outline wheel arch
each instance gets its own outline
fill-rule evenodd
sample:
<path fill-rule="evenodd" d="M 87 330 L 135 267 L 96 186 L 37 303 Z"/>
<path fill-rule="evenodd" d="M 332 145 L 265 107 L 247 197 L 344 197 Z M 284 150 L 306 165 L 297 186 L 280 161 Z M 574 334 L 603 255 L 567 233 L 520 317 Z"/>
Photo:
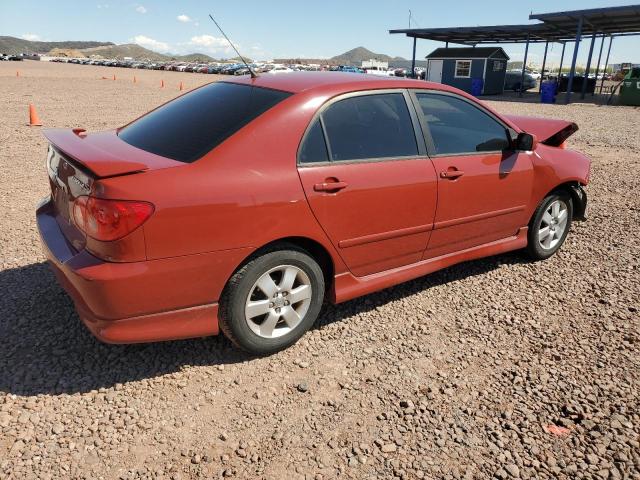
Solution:
<path fill-rule="evenodd" d="M 550 194 L 556 192 L 563 192 L 567 193 L 571 196 L 573 207 L 573 220 L 586 220 L 587 195 L 582 187 L 583 183 L 579 180 L 574 180 L 566 181 L 558 185 L 547 193 L 543 198 L 545 198 Z"/>
<path fill-rule="evenodd" d="M 292 246 L 302 250 L 311 256 L 319 265 L 323 273 L 325 281 L 325 295 L 333 289 L 334 283 L 335 268 L 336 268 L 334 260 L 331 254 L 326 247 L 319 242 L 308 237 L 296 236 L 290 236 L 273 240 L 255 250 L 249 255 L 243 259 L 234 271 L 234 273 L 252 259 L 271 251 L 289 248 Z"/>

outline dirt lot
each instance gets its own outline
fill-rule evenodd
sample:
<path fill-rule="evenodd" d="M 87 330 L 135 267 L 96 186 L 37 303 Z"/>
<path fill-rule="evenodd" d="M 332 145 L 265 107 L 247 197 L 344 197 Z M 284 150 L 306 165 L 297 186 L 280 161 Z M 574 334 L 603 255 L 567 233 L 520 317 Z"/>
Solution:
<path fill-rule="evenodd" d="M 516 253 L 464 264 L 324 311 L 317 327 L 292 349 L 268 358 L 253 359 L 238 352 L 223 337 L 137 346 L 108 346 L 94 340 L 79 321 L 72 304 L 44 263 L 34 221 L 34 204 L 48 192 L 44 164 L 46 144 L 39 129 L 26 127 L 28 102 L 35 104 L 46 127 L 84 127 L 91 131 L 116 127 L 179 93 L 179 81 L 189 88 L 214 79 L 207 75 L 26 62 L 0 64 L 0 204 L 0 478 L 219 478 L 320 479 L 339 478 L 640 478 L 640 236 L 640 109 L 582 104 L 560 106 L 490 101 L 499 111 L 573 119 L 582 127 L 570 143 L 593 158 L 589 222 L 575 224 L 563 249 L 547 262 L 530 263 Z M 566 427 L 566 435 L 553 434 L 553 427 Z"/>

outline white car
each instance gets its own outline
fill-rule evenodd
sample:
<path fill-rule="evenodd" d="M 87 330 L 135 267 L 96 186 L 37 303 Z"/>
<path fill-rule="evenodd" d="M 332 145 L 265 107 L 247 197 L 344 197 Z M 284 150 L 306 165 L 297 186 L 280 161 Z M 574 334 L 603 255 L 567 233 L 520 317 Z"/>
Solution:
<path fill-rule="evenodd" d="M 288 67 L 280 65 L 275 65 L 268 73 L 272 74 L 276 74 L 293 72 L 294 70 Z"/>
<path fill-rule="evenodd" d="M 383 76 L 393 76 L 394 74 L 393 70 L 389 70 L 374 66 L 374 67 L 367 68 L 365 69 L 365 73 L 374 75 Z"/>
<path fill-rule="evenodd" d="M 536 71 L 532 71 L 530 72 L 526 72 L 529 73 L 535 80 L 539 80 L 541 77 L 541 73 Z"/>

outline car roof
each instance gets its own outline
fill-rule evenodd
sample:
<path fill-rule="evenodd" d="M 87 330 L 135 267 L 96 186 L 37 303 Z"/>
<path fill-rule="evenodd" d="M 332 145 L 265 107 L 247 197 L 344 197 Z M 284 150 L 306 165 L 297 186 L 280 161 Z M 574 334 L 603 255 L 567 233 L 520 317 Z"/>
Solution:
<path fill-rule="evenodd" d="M 294 72 L 281 75 L 259 75 L 253 79 L 249 76 L 245 76 L 222 81 L 244 84 L 296 93 L 318 89 L 329 86 L 336 87 L 346 92 L 362 90 L 392 88 L 428 88 L 446 91 L 458 91 L 448 86 L 439 83 L 396 77 L 388 77 L 365 74 L 338 72 L 305 71 L 303 72 Z"/>

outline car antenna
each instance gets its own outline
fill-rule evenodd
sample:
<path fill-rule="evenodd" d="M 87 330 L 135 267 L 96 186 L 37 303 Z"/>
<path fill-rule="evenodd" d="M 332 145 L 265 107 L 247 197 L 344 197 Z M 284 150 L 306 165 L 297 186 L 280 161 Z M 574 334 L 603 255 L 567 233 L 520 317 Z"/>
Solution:
<path fill-rule="evenodd" d="M 220 26 L 216 21 L 210 13 L 209 15 L 210 19 L 211 19 L 222 34 L 229 43 L 238 56 L 249 70 L 251 78 L 257 78 L 258 76 L 240 53 L 235 46 L 227 36 Z"/>

